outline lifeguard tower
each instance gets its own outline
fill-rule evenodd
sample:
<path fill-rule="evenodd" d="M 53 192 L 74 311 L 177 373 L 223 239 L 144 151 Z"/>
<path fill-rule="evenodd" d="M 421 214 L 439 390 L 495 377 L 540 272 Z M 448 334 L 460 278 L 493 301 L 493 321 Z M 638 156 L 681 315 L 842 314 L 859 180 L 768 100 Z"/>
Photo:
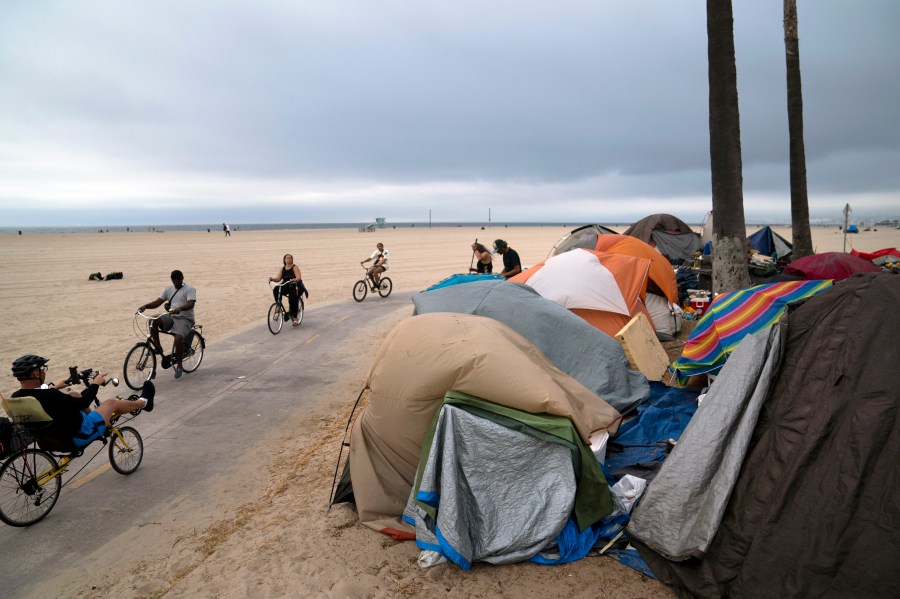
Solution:
<path fill-rule="evenodd" d="M 385 224 L 386 218 L 384 217 L 375 217 L 376 225 L 379 228 L 385 228 Z"/>

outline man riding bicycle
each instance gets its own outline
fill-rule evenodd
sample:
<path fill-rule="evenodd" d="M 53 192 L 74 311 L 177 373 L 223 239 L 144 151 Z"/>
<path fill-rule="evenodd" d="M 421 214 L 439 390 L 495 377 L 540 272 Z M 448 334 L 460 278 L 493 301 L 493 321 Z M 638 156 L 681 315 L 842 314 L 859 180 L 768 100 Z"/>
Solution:
<path fill-rule="evenodd" d="M 106 374 L 99 374 L 93 378 L 85 391 L 81 393 L 75 392 L 65 393 L 59 390 L 73 384 L 65 379 L 52 383 L 46 383 L 47 359 L 37 355 L 27 354 L 15 360 L 12 365 L 12 373 L 20 383 L 20 389 L 12 393 L 13 397 L 34 397 L 53 420 L 53 427 L 59 434 L 70 438 L 76 448 L 81 449 L 103 435 L 113 416 L 125 414 L 139 410 L 153 411 L 155 388 L 151 381 L 145 382 L 139 400 L 123 400 L 111 399 L 103 401 L 93 410 L 89 409 L 97 394 L 100 385 L 106 381 Z"/>
<path fill-rule="evenodd" d="M 158 299 L 138 307 L 138 312 L 158 307 L 164 303 L 167 312 L 158 318 L 151 321 L 150 326 L 151 339 L 155 350 L 161 355 L 165 355 L 158 337 L 160 331 L 173 335 L 175 339 L 175 361 L 174 378 L 179 379 L 184 372 L 182 362 L 184 351 L 184 339 L 192 329 L 194 325 L 194 308 L 196 301 L 196 289 L 192 286 L 184 283 L 183 273 L 179 270 L 174 270 L 171 274 L 172 285 L 165 288 Z"/>
<path fill-rule="evenodd" d="M 361 265 L 374 260 L 373 266 L 368 269 L 366 274 L 372 279 L 375 289 L 380 285 L 380 275 L 388 269 L 388 251 L 384 249 L 383 243 L 377 243 L 376 249 L 370 257 L 360 263 Z"/>

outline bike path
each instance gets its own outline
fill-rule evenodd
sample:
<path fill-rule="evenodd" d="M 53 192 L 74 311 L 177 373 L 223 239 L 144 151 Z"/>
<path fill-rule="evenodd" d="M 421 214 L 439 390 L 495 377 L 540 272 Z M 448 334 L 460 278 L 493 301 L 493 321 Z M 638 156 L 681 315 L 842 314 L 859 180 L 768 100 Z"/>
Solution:
<path fill-rule="evenodd" d="M 106 445 L 85 471 L 63 488 L 56 506 L 44 520 L 28 528 L 15 528 L 0 524 L 0 594 L 6 598 L 42 596 L 55 589 L 54 572 L 60 580 L 83 577 L 85 572 L 108 572 L 97 560 L 114 561 L 117 570 L 131 571 L 143 555 L 142 547 L 158 538 L 163 528 L 169 537 L 187 533 L 221 517 L 228 509 L 253 498 L 259 490 L 234 477 L 248 468 L 269 469 L 268 452 L 251 450 L 278 431 L 278 425 L 301 412 L 328 388 L 341 381 L 356 381 L 355 390 L 346 397 L 348 404 L 356 400 L 374 356 L 371 352 L 373 336 L 382 339 L 396 320 L 412 312 L 411 292 L 397 292 L 386 298 L 369 298 L 361 303 L 347 301 L 307 310 L 301 327 L 287 326 L 274 337 L 261 319 L 259 325 L 207 346 L 200 369 L 175 381 L 171 369 L 158 372 L 156 405 L 153 413 L 143 413 L 131 423 L 143 437 L 145 454 L 139 470 L 127 477 L 110 470 Z M 101 446 L 95 442 L 67 474 L 75 472 Z M 317 430 L 297 430 L 296 435 L 317 435 Z M 123 385 L 117 390 L 121 396 L 131 392 Z"/>

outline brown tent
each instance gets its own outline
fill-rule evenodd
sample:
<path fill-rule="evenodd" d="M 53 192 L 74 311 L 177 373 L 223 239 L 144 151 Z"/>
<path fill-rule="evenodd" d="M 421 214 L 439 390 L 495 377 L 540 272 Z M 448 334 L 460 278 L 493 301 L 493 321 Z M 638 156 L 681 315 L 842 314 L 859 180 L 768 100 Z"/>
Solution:
<path fill-rule="evenodd" d="M 673 233 L 693 233 L 692 228 L 681 220 L 674 216 L 669 214 L 654 214 L 643 218 L 632 224 L 623 234 L 638 238 L 648 244 L 653 245 L 652 232 L 655 230 L 661 230 Z"/>
<path fill-rule="evenodd" d="M 490 318 L 458 313 L 429 313 L 405 320 L 390 332 L 377 354 L 366 384 L 371 390 L 369 404 L 353 425 L 350 444 L 349 467 L 355 501 L 361 522 L 376 530 L 390 534 L 413 533 L 412 527 L 400 520 L 414 481 L 424 436 L 446 393 L 453 390 L 529 413 L 558 415 L 570 418 L 585 443 L 593 431 L 604 429 L 615 434 L 621 417 L 618 412 L 582 385 L 556 368 L 526 339 L 507 326 Z"/>

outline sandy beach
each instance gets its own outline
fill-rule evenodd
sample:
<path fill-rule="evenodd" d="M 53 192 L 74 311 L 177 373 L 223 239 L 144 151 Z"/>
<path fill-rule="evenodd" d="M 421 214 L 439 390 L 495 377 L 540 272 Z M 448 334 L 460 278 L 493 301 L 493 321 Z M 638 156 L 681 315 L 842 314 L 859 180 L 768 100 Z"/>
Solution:
<path fill-rule="evenodd" d="M 326 597 L 470 597 L 474 596 L 537 597 L 675 597 L 673 590 L 607 558 L 589 558 L 561 568 L 526 564 L 496 567 L 477 565 L 467 574 L 445 565 L 421 571 L 416 564 L 417 550 L 413 543 L 396 543 L 358 524 L 354 511 L 343 505 L 326 512 L 324 505 L 345 420 L 384 333 L 412 312 L 412 305 L 398 308 L 356 335 L 341 354 L 353 368 L 313 400 L 311 409 L 291 415 L 266 438 L 253 440 L 254 459 L 239 456 L 241 478 L 216 481 L 221 504 L 178 525 L 140 528 L 132 548 L 119 539 L 31 588 L 24 596 L 249 597 L 317 596 Z M 131 324 L 136 307 L 157 297 L 176 267 L 198 291 L 196 313 L 213 354 L 218 343 L 263 324 L 272 296 L 266 280 L 278 271 L 283 253 L 293 253 L 310 293 L 306 318 L 315 320 L 317 309 L 359 310 L 350 289 L 363 272 L 359 265 L 381 241 L 390 252 L 395 293 L 419 291 L 449 275 L 468 270 L 474 238 L 488 245 L 499 237 L 519 252 L 525 267 L 539 262 L 571 227 L 474 228 L 385 228 L 369 234 L 350 229 L 269 231 L 237 231 L 228 239 L 219 232 L 0 235 L 0 313 L 4 315 L 0 339 L 0 361 L 7 369 L 0 386 L 4 395 L 17 387 L 7 365 L 24 352 L 50 357 L 51 378 L 63 378 L 69 365 L 120 372 L 124 356 L 136 340 Z M 881 229 L 847 237 L 862 252 L 900 246 L 900 229 Z M 842 250 L 843 234 L 833 226 L 812 228 L 817 252 Z M 122 576 L 107 577 L 100 555 L 114 551 L 137 554 L 134 559 L 119 558 Z M 123 271 L 122 280 L 88 281 L 89 273 Z M 175 387 L 166 370 L 166 392 Z M 502 259 L 495 257 L 495 271 L 502 269 Z M 776 230 L 790 240 L 789 229 Z"/>
<path fill-rule="evenodd" d="M 131 323 L 137 306 L 155 299 L 169 282 L 169 272 L 178 268 L 198 291 L 196 314 L 209 344 L 248 327 L 263 323 L 272 298 L 266 279 L 278 273 L 283 253 L 293 253 L 310 294 L 306 310 L 341 301 L 352 310 L 351 287 L 364 274 L 358 263 L 369 256 L 378 240 L 391 252 L 390 276 L 397 291 L 419 291 L 451 274 L 467 271 L 471 260 L 470 245 L 475 238 L 489 246 L 495 238 L 503 238 L 519 253 L 525 268 L 542 260 L 570 227 L 547 226 L 481 229 L 477 227 L 381 229 L 369 234 L 350 229 L 262 231 L 237 231 L 227 239 L 219 232 L 196 232 L 0 235 L 0 310 L 4 316 L 0 338 L 0 364 L 7 364 L 23 353 L 31 352 L 50 357 L 52 370 L 64 376 L 67 366 L 92 367 L 113 373 L 120 372 L 126 352 L 137 340 Z M 847 236 L 850 244 L 864 252 L 900 245 L 900 231 L 893 228 Z M 813 227 L 814 247 L 820 252 L 842 250 L 843 236 L 837 227 Z M 123 272 L 122 280 L 89 281 L 90 273 Z M 3 392 L 16 388 L 11 376 L 0 385 Z M 775 230 L 790 240 L 790 229 L 779 228 Z M 502 258 L 495 256 L 496 271 L 502 270 Z"/>

